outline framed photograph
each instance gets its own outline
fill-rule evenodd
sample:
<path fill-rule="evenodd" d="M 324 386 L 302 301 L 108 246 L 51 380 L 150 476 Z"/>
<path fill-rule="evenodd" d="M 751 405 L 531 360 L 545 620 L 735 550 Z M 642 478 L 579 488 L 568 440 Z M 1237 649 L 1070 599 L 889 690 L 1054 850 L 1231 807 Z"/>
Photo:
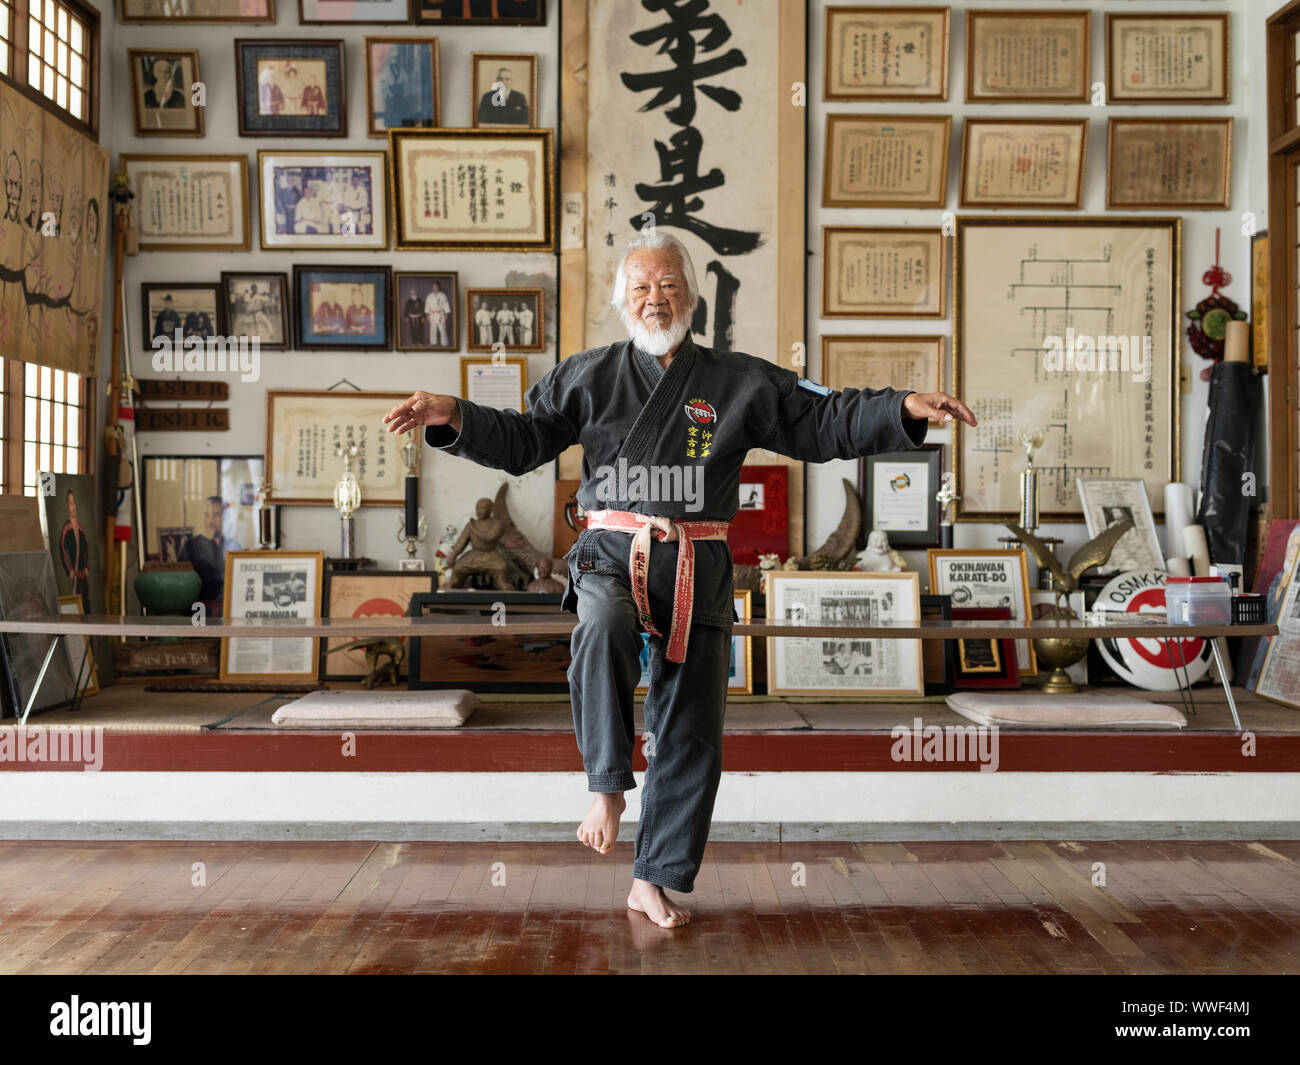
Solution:
<path fill-rule="evenodd" d="M 879 530 L 887 534 L 892 548 L 926 548 L 939 546 L 942 507 L 935 497 L 942 485 L 942 445 L 926 444 L 913 451 L 867 455 L 859 458 L 859 491 L 862 503 L 864 533 Z"/>
<path fill-rule="evenodd" d="M 134 195 L 134 214 L 138 225 L 140 250 L 173 250 L 248 251 L 250 246 L 248 159 L 243 155 L 136 155 L 124 153 L 119 157 Z"/>
<path fill-rule="evenodd" d="M 395 311 L 398 325 L 396 346 L 399 351 L 459 351 L 458 273 L 454 272 L 432 273 L 398 272 L 394 278 Z"/>
<path fill-rule="evenodd" d="M 960 607 L 1007 607 L 1010 619 L 1026 622 L 1031 616 L 1026 555 L 1024 549 L 955 549 L 931 548 L 927 553 L 931 593 L 951 596 L 954 620 Z M 1031 639 L 1015 640 L 1017 667 L 1022 675 L 1037 675 L 1036 659 Z"/>
<path fill-rule="evenodd" d="M 388 245 L 388 214 L 384 151 L 326 152 L 290 151 L 258 151 L 258 166 L 261 191 L 261 245 L 263 249 L 310 247 L 325 248 L 386 249 Z"/>
<path fill-rule="evenodd" d="M 1002 689 L 1017 689 L 1021 687 L 1015 641 L 1010 639 L 970 638 L 959 638 L 951 642 L 955 643 L 955 686 L 957 690 Z M 1010 610 L 1006 607 L 953 607 L 951 612 L 953 621 L 1010 620 Z"/>
<path fill-rule="evenodd" d="M 1021 10 L 1003 9 L 984 11 L 966 10 L 966 101 L 980 103 L 1089 103 L 1091 82 L 1089 65 L 1090 13 L 1086 10 Z"/>
<path fill-rule="evenodd" d="M 568 693 L 568 669 L 571 663 L 571 635 L 553 636 L 513 635 L 504 627 L 500 636 L 416 636 L 410 642 L 408 689 L 466 688 L 479 693 Z M 492 590 L 442 591 L 412 596 L 410 610 L 412 618 L 441 617 L 488 620 L 505 604 L 507 611 L 519 614 L 553 614 L 562 619 L 562 595 Z"/>
<path fill-rule="evenodd" d="M 295 346 L 298 350 L 391 350 L 391 268 L 387 266 L 357 267 L 314 265 L 295 265 L 293 269 Z"/>
<path fill-rule="evenodd" d="M 312 619 L 320 616 L 324 556 L 322 551 L 228 551 L 226 557 L 224 616 L 229 618 Z M 317 672 L 316 637 L 225 637 L 221 642 L 220 677 L 222 681 L 256 680 L 273 682 L 315 680 Z"/>
<path fill-rule="evenodd" d="M 396 250 L 541 251 L 555 251 L 553 130 L 470 129 L 388 130 Z M 477 186 L 457 176 L 476 171 L 482 175 Z"/>
<path fill-rule="evenodd" d="M 418 594 L 428 594 L 436 591 L 434 571 L 418 572 L 359 570 L 329 572 L 325 574 L 322 617 L 334 619 L 385 616 L 408 616 L 412 597 Z M 323 681 L 352 681 L 364 679 L 369 672 L 364 648 L 343 649 L 351 640 L 345 636 L 321 638 L 319 679 Z M 399 666 L 399 676 L 407 677 L 410 658 Z M 403 645 L 409 642 L 402 636 Z"/>
<path fill-rule="evenodd" d="M 275 0 L 120 0 L 118 18 L 122 23 L 276 23 Z"/>
<path fill-rule="evenodd" d="M 511 409 L 522 412 L 526 409 L 525 396 L 527 384 L 527 360 L 525 356 L 466 356 L 461 357 L 461 396 L 475 403 L 499 409 Z"/>
<path fill-rule="evenodd" d="M 1181 338 L 1180 309 L 1181 222 L 1178 218 L 978 215 L 957 214 L 954 259 L 953 389 L 975 413 L 980 424 L 973 428 L 955 421 L 956 521 L 1017 521 L 1023 452 L 1015 443 L 1023 427 L 1046 427 L 1045 441 L 1034 457 L 1040 471 L 1040 511 L 1043 522 L 1082 520 L 1074 479 L 1079 476 L 1143 477 L 1151 500 L 1163 501 L 1164 484 L 1179 480 L 1179 412 L 1177 378 Z"/>
<path fill-rule="evenodd" d="M 828 114 L 826 120 L 826 139 L 822 201 L 823 207 L 944 207 L 946 200 L 951 115 L 878 115 Z"/>
<path fill-rule="evenodd" d="M 1035 620 L 1049 616 L 1056 607 L 1056 596 L 1054 592 L 1041 589 L 1030 589 L 1030 595 L 1032 615 Z M 1086 685 L 1088 681 L 1087 654 L 1065 670 L 1071 681 L 1078 685 Z M 1078 618 L 1083 618 L 1086 609 L 1084 591 L 1077 591 L 1068 596 L 1068 604 Z"/>
<path fill-rule="evenodd" d="M 921 641 L 925 695 L 945 695 L 955 690 L 955 641 L 944 639 L 929 639 Z M 952 613 L 950 596 L 922 594 L 920 598 L 921 620 L 950 621 Z"/>
<path fill-rule="evenodd" d="M 1076 483 L 1089 537 L 1095 537 L 1112 525 L 1126 518 L 1133 518 L 1134 526 L 1114 547 L 1109 562 L 1097 568 L 1096 572 L 1102 575 L 1139 570 L 1165 570 L 1165 559 L 1160 546 L 1145 483 L 1140 478 L 1113 479 L 1078 477 Z"/>
<path fill-rule="evenodd" d="M 469 330 L 465 351 L 493 351 L 496 344 L 501 344 L 506 352 L 543 352 L 545 345 L 544 320 L 544 297 L 541 289 L 515 288 L 468 288 L 466 292 L 466 319 Z"/>
<path fill-rule="evenodd" d="M 145 352 L 153 351 L 165 341 L 179 351 L 181 345 L 176 342 L 176 333 L 180 332 L 182 342 L 189 337 L 207 338 L 225 336 L 227 331 L 220 285 L 200 282 L 182 282 L 174 284 L 147 282 L 141 284 L 142 319 L 142 347 Z"/>
<path fill-rule="evenodd" d="M 944 6 L 915 6 L 909 5 L 854 7 L 829 6 L 824 13 L 825 62 L 823 100 L 939 102 L 948 100 L 948 86 L 950 7 Z"/>
<path fill-rule="evenodd" d="M 1268 231 L 1260 231 L 1251 238 L 1251 277 L 1250 282 L 1252 360 L 1257 372 L 1268 373 L 1269 291 L 1269 252 Z"/>
<path fill-rule="evenodd" d="M 62 640 L 67 653 L 70 674 L 74 679 L 74 683 L 83 689 L 83 695 L 97 694 L 100 689 L 98 672 L 89 638 L 84 636 L 65 635 Z M 84 612 L 83 605 L 80 597 L 76 595 L 59 595 L 58 600 L 58 613 L 63 616 L 82 616 Z"/>
<path fill-rule="evenodd" d="M 992 119 L 969 117 L 964 121 L 959 206 L 964 207 L 1049 207 L 1078 209 L 1081 205 L 1088 127 L 1088 119 L 1044 119 L 1026 118 Z"/>
<path fill-rule="evenodd" d="M 402 24 L 410 21 L 410 0 L 365 0 L 359 3 L 355 0 L 298 0 L 299 25 L 330 24 Z"/>
<path fill-rule="evenodd" d="M 1233 121 L 1232 117 L 1189 119 L 1112 119 L 1108 119 L 1107 210 L 1144 209 L 1218 210 L 1230 207 Z"/>
<path fill-rule="evenodd" d="M 1108 12 L 1105 18 L 1107 102 L 1111 104 L 1224 104 L 1230 103 L 1229 17 L 1228 12 L 1159 14 L 1151 12 L 1121 13 Z"/>
<path fill-rule="evenodd" d="M 386 431 L 381 418 L 399 402 L 409 397 L 409 392 L 272 391 L 267 392 L 267 466 L 271 490 L 268 503 L 279 504 L 332 506 L 334 487 L 343 469 L 343 459 L 335 450 L 352 441 L 359 449 L 352 468 L 360 484 L 363 505 L 403 506 L 405 501 L 405 470 L 399 455 L 406 439 Z M 417 448 L 417 471 L 421 450 Z"/>
<path fill-rule="evenodd" d="M 258 545 L 257 491 L 264 479 L 264 459 L 255 455 L 143 455 L 140 460 L 142 533 L 146 562 L 190 562 L 201 579 L 200 596 L 211 616 L 222 617 L 227 551 L 250 549 Z"/>
<path fill-rule="evenodd" d="M 411 0 L 415 22 L 448 25 L 542 26 L 546 24 L 546 0 Z"/>
<path fill-rule="evenodd" d="M 474 52 L 471 56 L 471 99 L 474 110 L 472 123 L 475 128 L 494 127 L 534 127 L 535 120 L 538 96 L 538 55 L 534 53 L 494 53 Z"/>
<path fill-rule="evenodd" d="M 432 128 L 440 126 L 440 76 L 438 37 L 365 37 L 368 136 L 385 138 L 388 128 Z"/>
<path fill-rule="evenodd" d="M 822 317 L 835 318 L 941 318 L 945 317 L 944 282 L 944 239 L 940 228 L 911 227 L 827 227 L 823 227 Z"/>
<path fill-rule="evenodd" d="M 344 44 L 343 40 L 235 39 L 235 47 L 240 136 L 346 137 L 347 133 L 347 112 L 345 94 Z"/>
<path fill-rule="evenodd" d="M 0 552 L 0 619 L 16 620 L 60 614 L 55 578 L 56 567 L 47 551 Z M 0 633 L 0 681 L 4 686 L 4 696 L 14 716 L 22 718 L 53 637 L 42 633 Z M 54 708 L 70 702 L 76 696 L 75 677 L 66 654 L 55 652 L 33 705 L 33 712 Z M 73 593 L 84 606 L 84 593 Z M 99 591 L 103 595 L 101 572 Z"/>
<path fill-rule="evenodd" d="M 204 108 L 193 106 L 191 95 L 192 86 L 201 80 L 198 50 L 185 50 L 128 49 L 128 66 L 130 70 L 135 134 L 139 136 L 204 136 Z"/>
<path fill-rule="evenodd" d="M 921 640 L 846 636 L 767 637 L 768 694 L 904 695 L 924 693 Z M 867 626 L 888 622 L 916 622 L 920 619 L 919 575 L 915 573 L 874 573 L 847 571 L 765 571 L 766 620 L 837 620 Z"/>
<path fill-rule="evenodd" d="M 868 336 L 825 335 L 822 339 L 822 380 L 826 386 L 838 391 L 848 388 L 890 388 L 923 392 L 942 391 L 944 336 L 873 335 Z"/>
<path fill-rule="evenodd" d="M 257 338 L 260 350 L 286 350 L 290 336 L 288 313 L 289 307 L 288 279 L 285 273 L 226 272 L 221 273 L 221 294 L 225 312 L 226 327 L 231 336 Z"/>

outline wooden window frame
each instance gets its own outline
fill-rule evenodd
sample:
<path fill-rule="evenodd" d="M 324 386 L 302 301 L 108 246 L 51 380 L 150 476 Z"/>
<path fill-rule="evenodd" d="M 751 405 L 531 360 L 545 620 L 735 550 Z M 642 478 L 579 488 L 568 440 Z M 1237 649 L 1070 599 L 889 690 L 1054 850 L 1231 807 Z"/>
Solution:
<path fill-rule="evenodd" d="M 89 67 L 86 91 L 89 118 L 83 120 L 27 84 L 29 48 L 28 24 L 31 3 L 43 3 L 43 0 L 12 0 L 13 21 L 12 58 L 9 75 L 0 75 L 1 80 L 97 142 L 99 138 L 100 80 L 100 56 L 101 38 L 99 13 L 77 0 L 56 0 L 83 22 L 87 36 L 85 57 Z"/>
<path fill-rule="evenodd" d="M 0 458 L 3 463 L 5 494 L 25 494 L 24 463 L 26 440 L 25 401 L 27 397 L 25 389 L 26 363 L 7 357 L 0 371 L 3 375 L 4 387 L 3 403 L 4 415 L 3 453 Z M 95 437 L 92 431 L 95 416 L 97 380 L 78 375 L 81 381 L 79 414 L 80 422 L 79 428 L 81 469 L 67 471 L 73 473 L 93 472 L 95 459 Z"/>

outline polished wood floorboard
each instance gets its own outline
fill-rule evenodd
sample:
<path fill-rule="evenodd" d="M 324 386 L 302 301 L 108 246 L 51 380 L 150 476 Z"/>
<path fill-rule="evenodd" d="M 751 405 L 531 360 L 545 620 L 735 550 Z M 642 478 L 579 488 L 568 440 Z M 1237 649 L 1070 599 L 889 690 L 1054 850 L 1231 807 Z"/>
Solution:
<path fill-rule="evenodd" d="M 679 896 L 695 915 L 686 929 L 662 930 L 625 907 L 632 857 L 630 841 L 603 857 L 563 844 L 303 842 L 0 842 L 0 972 L 21 974 L 360 973 L 770 973 L 1009 974 L 1300 973 L 1300 842 L 1043 842 L 711 844 L 692 896 Z"/>

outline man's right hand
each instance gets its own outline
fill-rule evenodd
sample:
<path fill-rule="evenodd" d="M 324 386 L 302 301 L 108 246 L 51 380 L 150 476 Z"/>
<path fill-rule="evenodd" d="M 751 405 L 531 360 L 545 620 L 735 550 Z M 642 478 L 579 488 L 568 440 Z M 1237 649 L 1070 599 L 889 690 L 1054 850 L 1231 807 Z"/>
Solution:
<path fill-rule="evenodd" d="M 422 426 L 448 425 L 458 433 L 461 429 L 461 417 L 457 398 L 453 396 L 432 394 L 418 390 L 408 399 L 397 405 L 384 416 L 384 421 L 390 433 L 405 433 Z"/>

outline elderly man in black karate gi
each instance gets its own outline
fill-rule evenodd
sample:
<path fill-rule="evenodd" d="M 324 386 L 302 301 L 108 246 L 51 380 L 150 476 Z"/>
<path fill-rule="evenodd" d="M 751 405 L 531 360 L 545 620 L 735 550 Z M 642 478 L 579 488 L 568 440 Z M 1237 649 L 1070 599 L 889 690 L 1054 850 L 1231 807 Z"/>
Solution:
<path fill-rule="evenodd" d="M 629 244 L 614 280 L 613 304 L 630 338 L 567 357 L 530 388 L 525 413 L 484 407 L 456 397 L 417 392 L 384 416 L 390 432 L 405 432 L 423 425 L 429 446 L 519 476 L 551 461 L 575 442 L 583 445 L 584 469 L 577 500 L 589 514 L 587 526 L 570 552 L 565 610 L 577 609 L 569 676 L 575 730 L 594 803 L 576 833 L 582 843 L 607 854 L 617 837 L 626 791 L 633 789 L 634 693 L 640 674 L 641 632 L 649 634 L 650 683 L 644 709 L 646 764 L 629 906 L 666 928 L 688 923 L 691 913 L 664 893 L 664 888 L 691 893 L 701 863 L 719 783 L 733 611 L 733 566 L 726 531 L 739 506 L 739 472 L 750 448 L 765 448 L 808 463 L 916 448 L 925 438 L 928 419 L 976 421 L 966 405 L 946 394 L 848 388 L 835 392 L 759 357 L 698 346 L 689 328 L 699 298 L 695 271 L 683 244 L 654 228 Z"/>

